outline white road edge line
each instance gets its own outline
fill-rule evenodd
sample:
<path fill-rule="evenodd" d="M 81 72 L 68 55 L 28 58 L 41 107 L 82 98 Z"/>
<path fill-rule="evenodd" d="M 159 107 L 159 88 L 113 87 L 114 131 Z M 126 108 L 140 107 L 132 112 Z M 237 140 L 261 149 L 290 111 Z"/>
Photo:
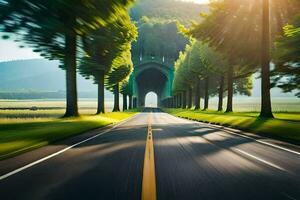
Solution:
<path fill-rule="evenodd" d="M 91 140 L 102 135 L 111 131 L 117 127 L 138 116 L 140 114 L 137 114 L 129 118 L 118 123 L 112 127 L 100 133 L 86 139 L 82 141 L 76 143 L 61 150 L 57 152 L 51 154 L 45 157 L 28 164 L 24 166 L 14 170 L 10 172 L 0 176 L 0 181 L 5 179 L 24 170 L 29 168 L 40 163 L 45 161 L 62 153 L 74 147 Z"/>
<path fill-rule="evenodd" d="M 267 145 L 278 149 L 292 153 L 293 153 L 300 156 L 300 152 L 295 151 L 287 148 L 283 147 L 267 142 L 255 139 L 248 136 L 243 135 L 241 134 L 235 133 L 229 130 L 225 130 L 229 133 L 240 136 L 241 137 L 247 138 L 255 141 L 259 143 Z"/>
<path fill-rule="evenodd" d="M 230 134 L 236 135 L 242 137 L 253 140 L 259 143 L 264 144 L 271 147 L 275 148 L 292 153 L 300 156 L 300 152 L 295 151 L 284 147 L 267 142 L 259 140 L 256 139 L 249 136 L 244 135 L 242 134 L 236 133 L 232 131 L 227 129 L 227 127 L 222 126 L 220 127 L 224 127 L 222 129 L 216 125 L 214 125 L 202 122 L 198 122 L 193 120 L 189 120 L 184 118 L 180 118 L 186 120 L 190 122 L 195 122 L 200 124 L 204 124 L 211 127 L 221 130 L 222 130 Z"/>
<path fill-rule="evenodd" d="M 277 165 L 267 161 L 263 159 L 248 153 L 242 150 L 236 148 L 232 148 L 232 149 L 241 153 L 247 156 L 257 160 L 272 167 L 282 171 L 287 171 L 281 167 Z"/>

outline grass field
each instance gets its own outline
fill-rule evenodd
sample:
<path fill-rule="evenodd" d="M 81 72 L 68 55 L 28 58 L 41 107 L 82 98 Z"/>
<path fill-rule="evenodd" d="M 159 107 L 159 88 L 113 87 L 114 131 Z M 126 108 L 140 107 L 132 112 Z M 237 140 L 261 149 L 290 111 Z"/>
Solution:
<path fill-rule="evenodd" d="M 82 116 L 81 118 L 61 119 L 65 110 L 65 101 L 61 99 L 52 100 L 0 100 L 0 159 L 8 158 L 26 151 L 43 146 L 58 140 L 84 132 L 91 129 L 104 126 L 131 116 L 140 110 L 123 113 L 109 113 L 97 116 L 92 115 L 96 112 L 97 103 L 95 99 L 79 99 L 79 111 Z M 234 108 L 235 111 L 251 111 L 253 112 L 241 112 L 228 114 L 220 113 L 214 111 L 200 112 L 196 112 L 187 110 L 173 109 L 166 110 L 175 115 L 201 121 L 209 122 L 237 128 L 270 136 L 300 144 L 300 104 L 299 99 L 290 99 L 280 98 L 273 100 L 273 109 L 278 112 L 275 115 L 276 119 L 269 120 L 257 119 L 258 113 L 253 111 L 259 109 L 259 101 L 250 98 L 248 99 L 242 99 L 235 101 Z M 210 99 L 210 109 L 215 109 L 216 105 L 216 100 Z M 106 110 L 110 111 L 112 107 L 112 101 L 106 102 Z M 37 107 L 37 110 L 31 110 L 32 107 Z"/>
<path fill-rule="evenodd" d="M 42 99 L 36 100 L 32 99 L 24 100 L 8 100 L 0 99 L 0 118 L 50 118 L 62 116 L 64 112 L 65 106 L 65 99 Z M 276 97 L 272 99 L 272 105 L 273 111 L 278 112 L 300 112 L 300 98 L 292 98 Z M 256 112 L 260 110 L 260 99 L 255 97 L 238 97 L 240 98 L 235 97 L 233 103 L 234 103 L 233 107 L 234 111 L 239 112 Z M 97 103 L 96 99 L 79 99 L 78 102 L 81 114 L 94 114 L 96 111 Z M 209 104 L 209 109 L 213 110 L 217 109 L 218 98 L 211 98 Z M 106 110 L 111 111 L 113 103 L 110 99 L 105 102 Z M 29 110 L 33 107 L 40 108 L 37 110 Z M 224 109 L 226 105 L 226 97 L 224 100 Z M 120 100 L 120 105 L 122 108 L 122 100 Z M 203 108 L 203 101 L 200 102 Z"/>
<path fill-rule="evenodd" d="M 50 100 L 48 99 L 42 100 L 44 99 L 34 100 L 6 100 L 0 99 L 0 119 L 7 118 L 11 119 L 18 118 L 26 119 L 39 118 L 57 118 L 63 116 L 65 109 L 66 103 L 65 105 L 65 100 L 59 99 L 54 99 Z M 88 115 L 96 113 L 97 103 L 95 99 L 80 99 L 78 104 L 79 108 L 80 115 Z M 109 111 L 112 109 L 112 101 L 107 101 L 106 104 L 106 110 Z M 33 107 L 39 108 L 36 110 L 32 110 Z"/>
<path fill-rule="evenodd" d="M 227 113 L 212 111 L 196 111 L 184 109 L 165 109 L 165 111 L 176 116 L 190 119 L 203 122 L 221 125 L 235 128 L 243 130 L 282 140 L 290 142 L 296 144 L 300 145 L 300 113 L 296 112 L 292 113 L 274 113 L 275 119 L 266 119 L 258 118 L 259 113 L 255 112 L 245 112 Z"/>
<path fill-rule="evenodd" d="M 65 118 L 41 119 L 43 118 L 36 119 L 30 118 L 0 119 L 0 160 L 14 156 L 22 153 L 54 142 L 65 138 L 79 134 L 92 129 L 102 127 L 109 124 L 119 122 L 119 121 L 133 116 L 136 112 L 120 112 L 118 113 L 108 113 L 100 115 L 90 115 L 84 116 L 77 118 Z"/>

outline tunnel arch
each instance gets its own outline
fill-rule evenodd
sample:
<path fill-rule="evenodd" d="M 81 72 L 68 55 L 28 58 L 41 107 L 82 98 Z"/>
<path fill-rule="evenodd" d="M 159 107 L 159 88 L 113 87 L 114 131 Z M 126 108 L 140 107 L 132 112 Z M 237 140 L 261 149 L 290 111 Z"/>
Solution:
<path fill-rule="evenodd" d="M 135 74 L 136 77 L 141 73 L 146 70 L 149 69 L 156 69 L 160 71 L 167 77 L 168 77 L 168 71 L 170 70 L 169 67 L 166 66 L 160 63 L 156 62 L 153 61 L 153 62 L 144 63 L 139 65 L 138 67 L 137 65 L 137 70 Z"/>
<path fill-rule="evenodd" d="M 144 107 L 145 105 L 145 98 L 147 93 L 152 92 L 156 93 L 157 97 L 157 106 L 161 106 L 160 105 L 161 100 L 164 95 L 165 89 L 168 82 L 168 74 L 167 70 L 164 69 L 162 65 L 154 63 L 149 63 L 147 64 L 139 67 L 140 70 L 136 72 L 135 77 L 137 92 L 138 106 Z"/>

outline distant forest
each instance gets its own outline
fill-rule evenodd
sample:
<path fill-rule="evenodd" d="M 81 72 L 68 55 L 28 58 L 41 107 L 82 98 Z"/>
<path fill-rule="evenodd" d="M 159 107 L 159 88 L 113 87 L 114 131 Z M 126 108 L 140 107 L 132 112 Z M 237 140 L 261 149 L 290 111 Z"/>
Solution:
<path fill-rule="evenodd" d="M 201 12 L 208 12 L 208 5 L 197 4 L 192 2 L 185 2 L 174 0 L 138 0 L 134 6 L 130 11 L 130 16 L 134 21 L 138 21 L 145 16 L 149 18 L 155 18 L 163 20 L 177 20 L 181 23 L 187 26 L 191 24 L 191 21 L 196 20 L 194 21 L 199 21 Z"/>
<path fill-rule="evenodd" d="M 178 24 L 184 25 L 185 27 L 189 27 L 193 21 L 197 21 L 201 20 L 200 13 L 209 10 L 207 5 L 196 4 L 192 2 L 186 2 L 174 0 L 137 0 L 134 6 L 131 8 L 130 13 L 131 18 L 135 21 L 138 28 L 139 35 L 137 41 L 133 43 L 132 50 L 133 60 L 141 59 L 141 57 L 155 57 L 159 59 L 167 59 L 175 61 L 178 57 L 180 51 L 183 51 L 185 47 L 190 41 L 183 35 L 178 28 Z"/>

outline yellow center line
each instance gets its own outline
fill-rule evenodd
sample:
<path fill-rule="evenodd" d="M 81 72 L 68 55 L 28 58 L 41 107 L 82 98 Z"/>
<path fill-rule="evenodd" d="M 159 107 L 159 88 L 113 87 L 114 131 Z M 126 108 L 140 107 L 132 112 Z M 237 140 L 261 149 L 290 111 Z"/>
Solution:
<path fill-rule="evenodd" d="M 153 138 L 151 125 L 152 121 L 152 113 L 149 114 L 148 123 L 148 130 L 146 143 L 144 161 L 143 177 L 142 184 L 142 200 L 156 200 L 156 183 L 155 170 L 154 151 Z"/>

